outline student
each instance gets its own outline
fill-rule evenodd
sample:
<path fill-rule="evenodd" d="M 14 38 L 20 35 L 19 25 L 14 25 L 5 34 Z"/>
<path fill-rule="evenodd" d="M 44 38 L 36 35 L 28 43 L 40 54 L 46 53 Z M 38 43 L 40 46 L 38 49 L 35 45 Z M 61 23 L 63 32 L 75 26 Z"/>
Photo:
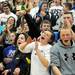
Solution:
<path fill-rule="evenodd" d="M 0 23 L 2 23 L 2 25 L 6 25 L 6 23 L 9 17 L 12 16 L 14 17 L 16 23 L 17 21 L 17 16 L 13 13 L 11 11 L 11 5 L 6 1 L 4 2 L 3 3 L 3 13 L 0 14 Z"/>
<path fill-rule="evenodd" d="M 43 31 L 52 31 L 52 25 L 50 20 L 43 20 L 40 25 L 40 30 Z"/>
<path fill-rule="evenodd" d="M 10 65 L 11 62 L 15 53 L 16 49 L 15 41 L 16 37 L 16 35 L 13 31 L 11 34 L 10 32 L 10 37 L 9 35 L 10 39 L 9 42 L 10 40 L 10 45 L 9 46 L 4 48 L 3 51 L 2 55 L 3 53 L 3 60 L 0 64 L 0 71 L 4 71 L 5 69 L 9 69 Z"/>
<path fill-rule="evenodd" d="M 41 35 L 40 40 L 39 42 L 36 41 L 29 44 L 25 47 L 24 51 L 28 53 L 31 52 L 32 52 L 31 57 L 31 75 L 36 75 L 34 74 L 39 75 L 49 75 L 48 68 L 48 67 L 50 63 L 50 51 L 51 45 L 49 44 L 48 43 L 51 37 L 52 33 L 48 31 L 44 31 Z M 27 50 L 29 51 L 26 51 Z"/>
<path fill-rule="evenodd" d="M 24 53 L 23 48 L 23 46 L 27 45 L 29 42 L 30 44 L 29 40 L 30 42 L 28 34 L 24 33 L 26 34 L 22 33 L 18 35 L 17 40 L 17 49 L 14 56 L 12 63 L 11 69 L 13 74 L 16 75 L 30 75 L 30 63 L 31 53 Z M 20 49 L 21 47 L 21 51 Z"/>
<path fill-rule="evenodd" d="M 26 41 L 29 36 L 27 34 L 21 33 L 22 34 L 18 34 L 16 40 L 17 44 L 16 45 L 16 49 L 15 50 L 16 50 L 14 54 L 13 55 L 12 61 L 10 63 L 9 62 L 7 66 L 9 65 L 8 69 L 7 67 L 6 67 L 4 71 L 3 70 L 2 74 L 7 75 L 29 75 L 30 71 L 30 53 L 26 54 L 28 53 L 23 53 L 23 50 L 19 50 L 19 47 L 22 47 L 22 49 L 24 44 L 24 46 L 28 44 L 30 42 L 26 42 Z M 13 48 L 10 49 L 14 50 Z M 12 54 L 11 53 L 11 55 L 12 55 Z M 8 61 L 7 60 L 7 62 L 8 62 Z"/>
<path fill-rule="evenodd" d="M 75 54 L 75 45 L 73 40 L 72 39 L 72 30 L 70 28 L 64 27 L 65 28 L 61 28 L 60 33 L 60 41 L 59 39 L 58 43 L 55 44 L 51 49 L 51 63 L 55 64 L 59 69 L 61 71 L 62 75 L 75 75 L 75 56 L 74 58 Z"/>

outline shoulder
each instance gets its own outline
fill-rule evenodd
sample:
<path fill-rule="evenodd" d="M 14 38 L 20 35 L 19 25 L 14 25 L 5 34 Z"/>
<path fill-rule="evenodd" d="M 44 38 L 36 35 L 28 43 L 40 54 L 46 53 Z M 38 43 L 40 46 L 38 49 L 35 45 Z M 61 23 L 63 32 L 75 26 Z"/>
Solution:
<path fill-rule="evenodd" d="M 58 50 L 60 46 L 59 42 L 57 43 L 56 43 L 51 47 L 51 51 L 58 51 Z"/>

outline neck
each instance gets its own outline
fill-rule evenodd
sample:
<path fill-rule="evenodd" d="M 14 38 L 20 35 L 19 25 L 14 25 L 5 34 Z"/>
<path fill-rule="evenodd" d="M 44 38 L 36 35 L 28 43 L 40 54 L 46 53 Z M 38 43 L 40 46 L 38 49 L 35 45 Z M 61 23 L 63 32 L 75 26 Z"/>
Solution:
<path fill-rule="evenodd" d="M 5 14 L 8 14 L 6 15 L 10 14 L 10 10 L 9 12 L 5 12 Z"/>
<path fill-rule="evenodd" d="M 56 6 L 59 6 L 61 4 L 56 3 Z"/>
<path fill-rule="evenodd" d="M 46 43 L 42 42 L 41 43 L 42 47 L 43 45 L 47 45 L 49 43 L 45 42 Z"/>
<path fill-rule="evenodd" d="M 61 41 L 64 46 L 71 46 L 72 45 L 72 41 L 68 41 L 68 42 Z"/>

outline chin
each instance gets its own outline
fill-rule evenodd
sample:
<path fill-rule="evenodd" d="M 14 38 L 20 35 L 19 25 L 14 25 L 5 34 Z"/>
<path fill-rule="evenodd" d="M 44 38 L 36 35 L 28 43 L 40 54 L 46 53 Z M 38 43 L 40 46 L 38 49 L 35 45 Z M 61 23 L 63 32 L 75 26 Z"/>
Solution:
<path fill-rule="evenodd" d="M 64 43 L 64 45 L 68 46 L 66 45 L 70 45 L 70 43 L 71 42 L 67 41 L 62 43 Z"/>

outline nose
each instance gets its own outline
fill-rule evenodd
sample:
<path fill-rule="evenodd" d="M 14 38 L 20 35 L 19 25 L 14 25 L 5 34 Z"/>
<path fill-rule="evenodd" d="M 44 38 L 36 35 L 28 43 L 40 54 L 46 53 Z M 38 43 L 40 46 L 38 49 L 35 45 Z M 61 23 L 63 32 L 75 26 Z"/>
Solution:
<path fill-rule="evenodd" d="M 67 37 L 65 34 L 64 38 L 66 39 Z"/>

